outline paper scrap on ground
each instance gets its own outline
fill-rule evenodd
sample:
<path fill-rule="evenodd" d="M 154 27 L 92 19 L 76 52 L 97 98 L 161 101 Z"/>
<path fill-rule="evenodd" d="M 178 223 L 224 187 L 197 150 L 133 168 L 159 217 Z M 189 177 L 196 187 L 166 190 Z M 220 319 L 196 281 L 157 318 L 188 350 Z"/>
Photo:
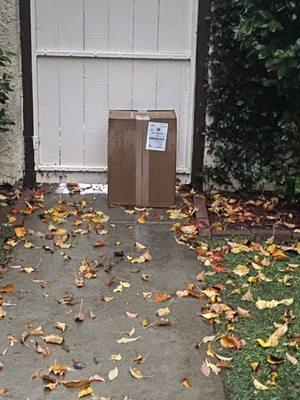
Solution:
<path fill-rule="evenodd" d="M 90 184 L 80 183 L 76 184 L 76 186 L 72 185 L 69 190 L 67 183 L 60 183 L 57 188 L 55 192 L 55 193 L 64 195 L 68 194 L 72 192 L 78 192 L 82 195 L 93 194 L 107 194 L 108 190 L 108 185 L 106 184 Z"/>

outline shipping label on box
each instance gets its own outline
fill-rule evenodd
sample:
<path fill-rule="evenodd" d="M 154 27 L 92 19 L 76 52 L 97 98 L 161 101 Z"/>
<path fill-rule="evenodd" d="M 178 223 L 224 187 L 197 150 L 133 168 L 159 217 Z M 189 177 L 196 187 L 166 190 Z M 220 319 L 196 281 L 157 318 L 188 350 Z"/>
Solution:
<path fill-rule="evenodd" d="M 166 123 L 149 122 L 148 126 L 147 137 L 146 146 L 146 150 L 157 151 L 165 151 L 166 149 L 167 138 L 168 132 L 168 124 Z"/>

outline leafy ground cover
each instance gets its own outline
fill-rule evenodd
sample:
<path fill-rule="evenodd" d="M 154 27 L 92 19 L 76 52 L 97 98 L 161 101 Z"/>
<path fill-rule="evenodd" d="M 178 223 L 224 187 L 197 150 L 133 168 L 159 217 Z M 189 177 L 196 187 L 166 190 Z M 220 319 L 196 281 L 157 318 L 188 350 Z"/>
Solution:
<path fill-rule="evenodd" d="M 217 231 L 221 231 L 225 229 L 248 228 L 266 228 L 272 230 L 273 227 L 285 228 L 295 232 L 299 232 L 300 224 L 300 210 L 299 205 L 286 202 L 285 200 L 275 196 L 261 195 L 260 196 L 254 195 L 243 196 L 236 193 L 220 193 L 207 196 L 207 204 L 212 228 Z"/>
<path fill-rule="evenodd" d="M 221 368 L 226 369 L 226 377 L 231 398 L 241 400 L 258 399 L 262 400 L 279 399 L 295 400 L 299 398 L 300 384 L 300 372 L 298 363 L 300 338 L 299 333 L 299 321 L 300 283 L 299 278 L 300 244 L 296 243 L 285 246 L 276 244 L 270 240 L 266 242 L 246 241 L 214 241 L 208 244 L 203 243 L 196 248 L 199 258 L 206 266 L 206 272 L 198 278 L 205 281 L 204 287 L 201 291 L 207 297 L 207 303 L 200 312 L 203 320 L 214 325 L 216 332 L 215 336 L 202 339 L 201 345 L 207 346 L 207 358 L 202 367 L 202 372 L 207 375 L 220 372 Z"/>

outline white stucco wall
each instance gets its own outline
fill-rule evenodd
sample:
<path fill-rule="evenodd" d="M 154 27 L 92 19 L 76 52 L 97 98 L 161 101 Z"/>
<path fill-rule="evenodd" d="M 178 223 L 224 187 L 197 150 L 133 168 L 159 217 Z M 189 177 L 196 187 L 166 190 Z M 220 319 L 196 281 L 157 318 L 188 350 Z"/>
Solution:
<path fill-rule="evenodd" d="M 22 111 L 22 94 L 20 40 L 19 29 L 19 11 L 18 0 L 0 0 L 0 47 L 5 50 L 14 52 L 17 55 L 12 58 L 12 64 L 6 69 L 13 77 L 12 83 L 14 87 L 14 92 L 10 94 L 10 99 L 8 109 L 9 117 L 15 121 L 15 125 L 10 132 L 0 133 L 0 183 L 10 183 L 12 184 L 23 176 L 22 170 L 23 170 L 24 153 L 23 146 Z"/>

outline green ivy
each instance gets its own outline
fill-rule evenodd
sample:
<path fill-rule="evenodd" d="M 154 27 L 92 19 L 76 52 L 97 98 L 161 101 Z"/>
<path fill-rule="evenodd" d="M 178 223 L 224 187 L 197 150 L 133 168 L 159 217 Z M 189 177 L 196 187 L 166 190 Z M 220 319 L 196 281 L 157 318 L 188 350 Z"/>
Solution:
<path fill-rule="evenodd" d="M 0 73 L 0 133 L 9 131 L 11 128 L 11 126 L 15 124 L 10 118 L 8 118 L 6 109 L 8 98 L 9 93 L 13 91 L 11 84 L 11 76 L 5 72 L 5 68 L 9 65 L 11 61 L 10 57 L 14 54 L 10 52 L 6 52 L 0 48 L 0 68 L 4 70 L 3 72 Z"/>
<path fill-rule="evenodd" d="M 210 153 L 214 155 L 215 164 L 205 169 L 206 178 L 228 188 L 232 188 L 236 182 L 242 189 L 248 191 L 262 189 L 270 182 L 275 183 L 276 191 L 290 195 L 294 194 L 299 174 L 300 146 L 299 80 L 300 66 L 299 14 L 300 4 L 292 1 L 250 0 L 212 0 L 213 6 L 211 24 L 211 53 L 209 61 L 210 79 L 208 86 L 208 113 L 213 120 L 208 129 L 208 137 L 210 144 Z"/>

